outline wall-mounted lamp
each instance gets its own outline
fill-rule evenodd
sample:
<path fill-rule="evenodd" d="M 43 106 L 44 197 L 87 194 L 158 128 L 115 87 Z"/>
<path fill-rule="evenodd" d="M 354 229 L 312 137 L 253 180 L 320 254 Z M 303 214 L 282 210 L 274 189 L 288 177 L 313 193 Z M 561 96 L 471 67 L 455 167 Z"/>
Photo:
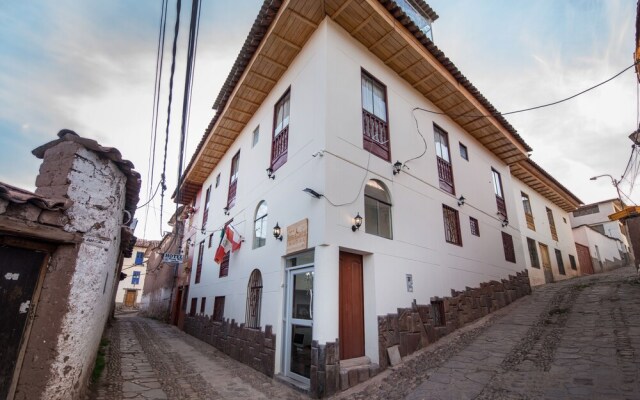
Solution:
<path fill-rule="evenodd" d="M 278 223 L 277 222 L 273 229 L 273 236 L 274 236 L 276 240 L 278 240 L 282 241 L 283 239 L 283 237 L 281 233 L 281 228 L 280 228 Z"/>
<path fill-rule="evenodd" d="M 223 210 L 225 215 L 229 215 L 230 213 L 229 211 L 229 207 L 224 207 Z"/>
<path fill-rule="evenodd" d="M 188 247 L 192 247 L 194 246 L 194 242 L 193 244 L 191 238 L 189 238 L 190 239 L 187 239 L 186 244 Z"/>
<path fill-rule="evenodd" d="M 351 228 L 353 232 L 354 232 L 360 228 L 362 224 L 363 220 L 363 218 L 364 217 L 360 216 L 359 211 L 353 220 L 354 222 L 354 224 Z"/>
<path fill-rule="evenodd" d="M 303 189 L 303 191 L 309 194 L 311 196 L 318 199 L 323 196 L 323 195 L 317 192 L 312 189 L 308 188 Z"/>
<path fill-rule="evenodd" d="M 400 161 L 396 161 L 393 165 L 393 175 L 396 175 L 400 173 L 403 165 Z"/>
<path fill-rule="evenodd" d="M 464 205 L 466 200 L 464 196 L 460 196 L 458 199 L 458 206 L 462 206 Z"/>
<path fill-rule="evenodd" d="M 509 222 L 507 218 L 503 218 L 505 219 L 502 222 L 502 227 L 504 227 L 508 226 Z"/>
<path fill-rule="evenodd" d="M 267 174 L 269 179 L 270 179 L 274 180 L 275 178 L 274 172 L 272 168 L 270 167 L 266 169 Z"/>

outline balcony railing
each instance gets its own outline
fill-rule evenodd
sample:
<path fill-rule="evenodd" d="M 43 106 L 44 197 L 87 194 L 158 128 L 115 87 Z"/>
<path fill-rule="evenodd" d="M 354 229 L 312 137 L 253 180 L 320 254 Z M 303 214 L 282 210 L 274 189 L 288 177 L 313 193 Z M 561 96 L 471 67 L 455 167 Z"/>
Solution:
<path fill-rule="evenodd" d="M 455 194 L 454 183 L 453 178 L 452 167 L 450 163 L 439 157 L 437 157 L 437 162 L 438 174 L 440 182 L 440 188 L 451 194 Z"/>
<path fill-rule="evenodd" d="M 271 167 L 274 171 L 284 164 L 287 160 L 288 148 L 288 125 L 280 131 L 277 135 L 275 135 L 272 141 L 271 160 Z"/>
<path fill-rule="evenodd" d="M 231 208 L 235 203 L 237 186 L 237 178 L 236 180 L 232 181 L 229 186 L 228 197 L 227 208 Z"/>
<path fill-rule="evenodd" d="M 501 197 L 496 195 L 496 200 L 498 213 L 505 217 L 506 218 L 507 217 L 507 213 L 506 206 L 504 199 Z"/>
<path fill-rule="evenodd" d="M 527 225 L 528 228 L 535 231 L 535 226 L 534 219 L 533 215 L 529 213 L 525 213 L 525 217 Z"/>
<path fill-rule="evenodd" d="M 374 154 L 386 160 L 390 160 L 388 125 L 387 122 L 379 118 L 363 109 L 363 114 L 362 118 L 363 124 L 363 128 L 364 148 Z"/>

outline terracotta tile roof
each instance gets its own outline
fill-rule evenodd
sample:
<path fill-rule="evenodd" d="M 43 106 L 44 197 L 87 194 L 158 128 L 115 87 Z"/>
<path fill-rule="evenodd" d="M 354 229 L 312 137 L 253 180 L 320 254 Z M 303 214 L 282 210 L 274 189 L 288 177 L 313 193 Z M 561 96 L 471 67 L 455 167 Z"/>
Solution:
<path fill-rule="evenodd" d="M 158 247 L 160 244 L 160 240 L 150 240 L 138 238 L 137 239 L 135 243 L 135 247 L 141 247 L 146 248 L 150 246 L 154 247 Z"/>
<path fill-rule="evenodd" d="M 67 199 L 49 199 L 28 191 L 8 184 L 0 181 L 0 199 L 4 199 L 12 203 L 21 204 L 29 203 L 43 209 L 55 211 L 60 210 L 65 210 L 72 205 L 72 201 Z"/>

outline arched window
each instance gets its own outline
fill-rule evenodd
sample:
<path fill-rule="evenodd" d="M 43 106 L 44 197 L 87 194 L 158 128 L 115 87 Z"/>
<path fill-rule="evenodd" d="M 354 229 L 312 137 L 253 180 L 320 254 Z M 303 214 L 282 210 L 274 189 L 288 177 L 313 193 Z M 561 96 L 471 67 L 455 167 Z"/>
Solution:
<path fill-rule="evenodd" d="M 246 320 L 245 323 L 247 328 L 260 328 L 261 295 L 262 293 L 262 280 L 260 271 L 258 269 L 254 269 L 251 273 L 247 288 Z"/>
<path fill-rule="evenodd" d="M 385 238 L 392 239 L 392 229 L 391 200 L 388 191 L 382 182 L 375 180 L 369 180 L 365 188 L 365 216 L 364 223 L 366 232 L 372 234 L 380 236 Z"/>
<path fill-rule="evenodd" d="M 267 204 L 265 201 L 261 201 L 258 206 L 256 210 L 254 226 L 254 232 L 253 249 L 258 248 L 263 246 L 266 244 L 267 230 Z"/>

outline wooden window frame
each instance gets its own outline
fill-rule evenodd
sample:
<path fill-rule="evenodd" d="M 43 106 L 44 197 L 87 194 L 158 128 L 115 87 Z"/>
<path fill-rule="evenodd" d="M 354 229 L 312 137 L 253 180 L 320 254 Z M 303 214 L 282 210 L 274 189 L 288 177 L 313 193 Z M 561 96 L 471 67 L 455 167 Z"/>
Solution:
<path fill-rule="evenodd" d="M 291 87 L 289 86 L 281 97 L 277 101 L 274 106 L 271 153 L 270 164 L 271 169 L 275 171 L 287 162 L 288 155 L 288 143 L 291 109 Z M 279 107 L 284 104 L 288 99 L 289 103 L 289 119 L 286 126 L 284 126 L 277 132 L 276 132 Z"/>
<path fill-rule="evenodd" d="M 503 216 L 505 219 L 508 217 L 507 212 L 506 205 L 504 188 L 502 183 L 501 174 L 495 168 L 491 168 L 492 174 L 492 179 L 494 187 L 494 193 L 496 198 L 496 202 L 498 214 Z M 498 193 L 498 188 L 499 190 L 500 193 Z"/>
<path fill-rule="evenodd" d="M 381 181 L 374 179 L 367 181 L 364 192 L 365 202 L 365 232 L 369 234 L 375 235 L 386 239 L 393 240 L 393 206 L 391 203 L 391 197 L 389 193 L 389 190 Z M 388 235 L 380 229 L 380 204 L 389 207 L 389 230 Z M 387 201 L 383 200 L 371 195 L 367 194 L 367 187 L 372 180 L 383 189 L 386 196 Z M 376 203 L 376 218 L 379 224 L 374 232 L 372 223 L 367 224 L 366 220 L 371 220 L 371 216 L 367 212 L 368 209 L 366 203 L 368 199 Z"/>
<path fill-rule="evenodd" d="M 463 247 L 460 225 L 459 214 L 457 210 L 448 206 L 443 204 L 443 221 L 444 225 L 445 241 L 448 243 L 459 246 Z"/>
<path fill-rule="evenodd" d="M 535 231 L 535 223 L 533 214 L 531 206 L 531 203 L 529 195 L 523 192 L 521 192 L 521 196 L 527 227 L 532 230 Z M 526 198 L 526 203 L 525 201 Z"/>
<path fill-rule="evenodd" d="M 225 296 L 215 296 L 214 301 L 214 308 L 212 316 L 213 321 L 215 321 L 222 322 L 224 318 L 225 298 Z"/>
<path fill-rule="evenodd" d="M 472 217 L 469 217 L 470 224 L 470 228 L 471 234 L 475 236 L 480 237 L 480 233 L 479 222 L 476 218 Z"/>
<path fill-rule="evenodd" d="M 203 257 L 205 242 L 203 239 L 199 244 L 199 252 L 197 258 L 197 264 L 194 283 L 196 284 L 200 283 L 201 277 L 203 258 Z"/>
<path fill-rule="evenodd" d="M 541 268 L 540 259 L 537 248 L 539 248 L 538 247 L 535 240 L 527 237 L 526 239 L 527 241 L 527 246 L 530 260 L 532 268 L 540 269 Z"/>
<path fill-rule="evenodd" d="M 230 175 L 228 193 L 227 206 L 227 210 L 232 208 L 235 204 L 237 192 L 238 175 L 239 171 L 240 154 L 240 150 L 233 156 L 231 162 Z"/>
<path fill-rule="evenodd" d="M 247 298 L 245 318 L 245 327 L 252 329 L 260 329 L 261 302 L 263 285 L 261 273 L 259 269 L 254 269 L 251 273 L 247 287 Z"/>
<path fill-rule="evenodd" d="M 206 225 L 208 218 L 209 206 L 211 195 L 211 186 L 210 184 L 206 191 L 204 205 L 203 203 L 203 207 L 202 230 L 206 230 Z"/>
<path fill-rule="evenodd" d="M 557 242 L 558 240 L 558 236 L 554 218 L 553 213 L 553 212 L 550 208 L 546 207 L 547 219 L 548 217 L 550 231 L 552 239 Z"/>
<path fill-rule="evenodd" d="M 391 161 L 391 156 L 390 134 L 389 125 L 389 111 L 388 94 L 386 85 L 376 78 L 362 67 L 361 72 L 361 85 L 360 87 L 361 97 L 362 123 L 363 149 L 386 161 Z M 373 84 L 378 86 L 382 89 L 384 93 L 385 115 L 386 121 L 384 121 L 379 117 L 364 108 L 364 99 L 362 98 L 363 78 L 371 80 Z M 375 136 L 382 137 L 382 141 L 374 139 Z"/>
<path fill-rule="evenodd" d="M 220 264 L 219 275 L 220 279 L 222 277 L 227 277 L 229 272 L 230 255 L 231 251 L 227 251 L 229 252 L 226 252 Z"/>
<path fill-rule="evenodd" d="M 575 257 L 571 254 L 569 254 L 570 268 L 573 270 L 577 270 L 577 266 Z"/>
<path fill-rule="evenodd" d="M 564 262 L 563 260 L 561 251 L 558 249 L 553 249 L 555 250 L 556 260 L 557 261 L 559 274 L 564 275 L 566 275 L 566 271 L 564 267 Z"/>
<path fill-rule="evenodd" d="M 435 123 L 433 124 L 434 130 L 434 138 L 437 166 L 439 181 L 439 187 L 446 192 L 455 195 L 455 183 L 452 164 L 451 151 L 448 133 Z M 436 135 L 441 136 L 446 143 L 447 156 L 449 161 L 446 160 L 438 155 Z"/>
<path fill-rule="evenodd" d="M 206 297 L 202 297 L 200 303 L 200 314 L 204 315 L 205 314 L 206 304 Z"/>
<path fill-rule="evenodd" d="M 468 149 L 467 146 L 459 142 L 459 146 L 460 154 L 461 158 L 466 159 L 464 160 L 469 161 Z"/>
<path fill-rule="evenodd" d="M 513 237 L 505 232 L 501 232 L 502 236 L 503 248 L 505 256 L 505 260 L 509 262 L 516 263 L 515 250 L 513 241 Z"/>

